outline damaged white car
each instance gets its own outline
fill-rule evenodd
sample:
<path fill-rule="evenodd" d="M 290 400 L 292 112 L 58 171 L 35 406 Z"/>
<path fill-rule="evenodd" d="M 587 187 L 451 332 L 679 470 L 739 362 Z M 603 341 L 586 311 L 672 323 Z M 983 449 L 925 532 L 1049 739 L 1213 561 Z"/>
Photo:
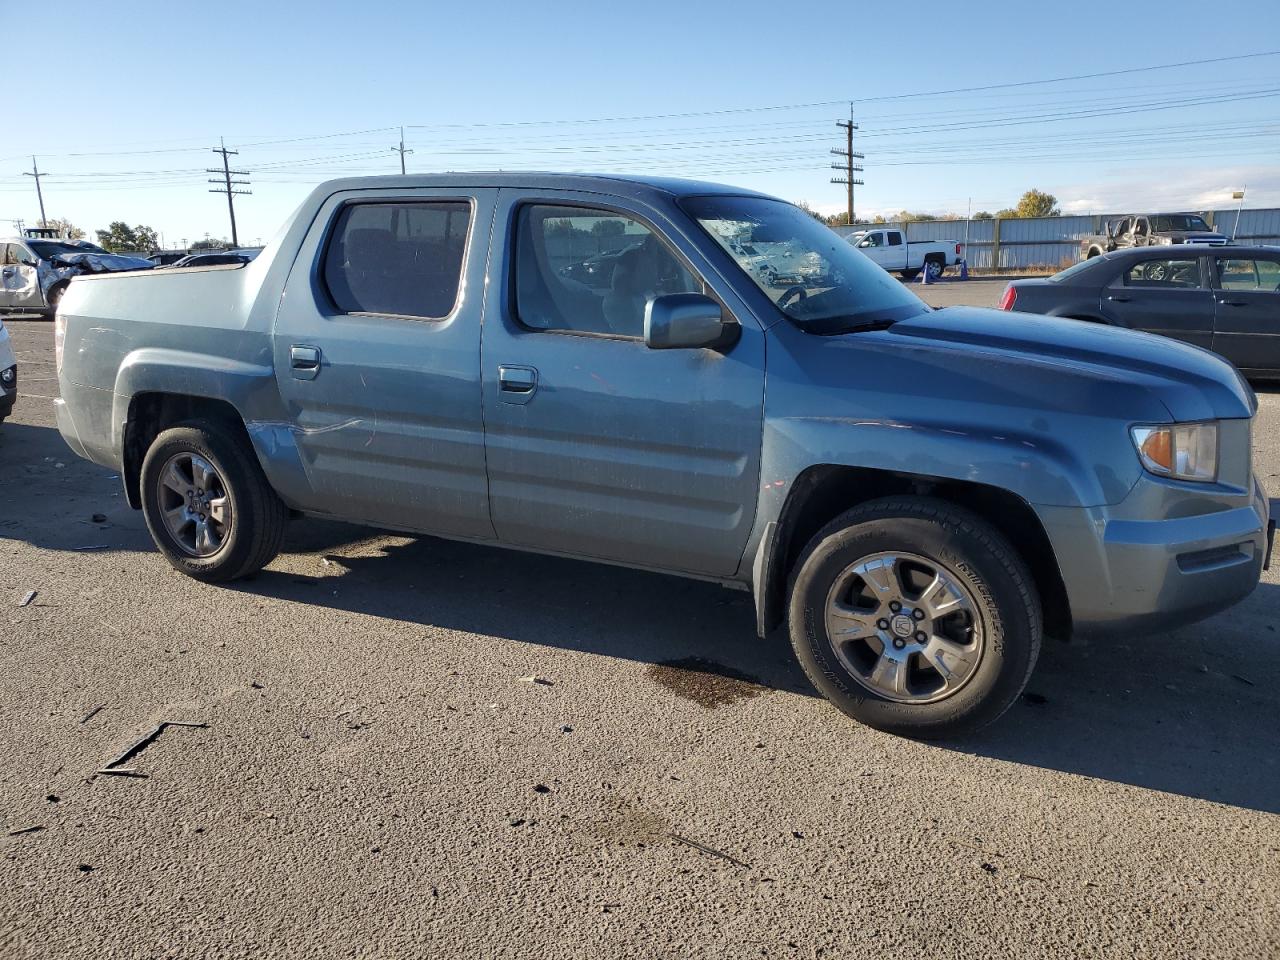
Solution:
<path fill-rule="evenodd" d="M 29 238 L 0 239 L 0 311 L 15 311 L 39 313 L 52 317 L 56 311 L 59 300 L 73 277 L 86 274 L 147 270 L 154 266 L 150 261 L 135 257 L 111 254 L 86 241 L 60 240 Z"/>

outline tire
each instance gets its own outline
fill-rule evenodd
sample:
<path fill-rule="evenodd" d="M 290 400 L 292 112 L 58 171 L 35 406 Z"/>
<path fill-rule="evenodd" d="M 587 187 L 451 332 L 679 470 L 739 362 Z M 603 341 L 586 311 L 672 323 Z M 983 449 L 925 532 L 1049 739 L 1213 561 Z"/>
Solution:
<path fill-rule="evenodd" d="M 945 262 L 935 259 L 927 259 L 924 265 L 924 269 L 928 271 L 931 279 L 937 279 L 941 278 L 945 269 Z"/>
<path fill-rule="evenodd" d="M 921 270 L 912 268 L 914 269 L 907 269 L 900 271 L 900 276 L 907 281 L 913 281 L 918 275 Z"/>
<path fill-rule="evenodd" d="M 844 513 L 813 537 L 794 568 L 789 604 L 789 627 L 795 655 L 811 681 L 828 700 L 853 719 L 886 732 L 921 739 L 951 738 L 972 733 L 1000 717 L 1023 691 L 1038 657 L 1042 635 L 1041 605 L 1027 566 L 1002 534 L 973 513 L 936 499 L 903 496 L 870 501 Z M 919 584 L 930 581 L 929 566 L 944 578 L 916 597 L 914 589 L 899 589 L 900 609 L 895 613 L 883 592 L 878 601 L 868 595 L 882 578 Z M 838 644 L 832 641 L 832 632 L 852 635 Z M 883 661 L 903 664 L 880 674 Z M 891 693 L 885 692 L 900 675 L 905 681 Z"/>
<path fill-rule="evenodd" d="M 162 431 L 145 454 L 140 477 L 142 507 L 146 524 L 157 547 L 174 568 L 198 580 L 211 583 L 231 581 L 259 571 L 278 554 L 290 514 L 272 489 L 251 449 L 227 425 L 197 419 Z M 181 508 L 187 511 L 174 522 L 173 511 Z M 202 495 L 193 498 L 180 488 L 185 487 Z M 203 525 L 209 532 L 203 541 L 199 531 Z M 204 472 L 197 464 L 212 468 L 212 473 Z M 166 520 L 165 509 L 171 509 L 170 520 Z M 171 529 L 182 523 L 181 532 Z"/>
<path fill-rule="evenodd" d="M 48 292 L 46 296 L 47 308 L 47 314 L 51 319 L 55 316 L 59 304 L 68 287 L 68 283 L 60 283 L 52 287 Z"/>

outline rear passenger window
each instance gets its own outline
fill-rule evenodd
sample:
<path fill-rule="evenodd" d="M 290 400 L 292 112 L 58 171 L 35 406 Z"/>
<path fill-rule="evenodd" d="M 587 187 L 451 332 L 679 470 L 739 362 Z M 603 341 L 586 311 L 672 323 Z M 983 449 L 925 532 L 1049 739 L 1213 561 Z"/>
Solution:
<path fill-rule="evenodd" d="M 1200 274 L 1199 261 L 1195 259 L 1158 259 L 1142 261 L 1130 267 L 1124 276 L 1125 286 L 1155 288 L 1195 288 L 1200 286 Z"/>
<path fill-rule="evenodd" d="M 624 337 L 643 337 L 645 305 L 654 297 L 671 293 L 702 292 L 702 285 L 658 236 L 640 221 L 612 211 L 531 203 L 520 208 L 516 224 L 514 304 L 518 321 L 532 330 L 606 334 Z"/>
<path fill-rule="evenodd" d="M 888 246 L 895 246 L 902 245 L 902 235 L 898 232 L 890 232 L 888 235 Z"/>
<path fill-rule="evenodd" d="M 332 231 L 323 266 L 323 280 L 338 310 L 344 313 L 374 313 L 430 319 L 442 319 L 451 313 L 458 298 L 463 258 L 471 216 L 471 206 L 465 201 L 439 202 L 357 203 L 344 207 Z"/>

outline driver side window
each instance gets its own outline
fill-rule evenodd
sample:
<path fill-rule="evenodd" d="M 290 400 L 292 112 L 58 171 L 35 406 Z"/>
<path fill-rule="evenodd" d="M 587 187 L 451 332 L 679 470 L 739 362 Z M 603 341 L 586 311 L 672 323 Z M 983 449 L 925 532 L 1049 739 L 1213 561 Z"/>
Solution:
<path fill-rule="evenodd" d="M 645 310 L 649 299 L 671 293 L 705 292 L 702 284 L 659 235 L 640 221 L 609 210 L 529 203 L 519 209 L 515 233 L 514 304 L 516 319 L 532 331 L 606 335 L 637 339 L 643 336 Z"/>

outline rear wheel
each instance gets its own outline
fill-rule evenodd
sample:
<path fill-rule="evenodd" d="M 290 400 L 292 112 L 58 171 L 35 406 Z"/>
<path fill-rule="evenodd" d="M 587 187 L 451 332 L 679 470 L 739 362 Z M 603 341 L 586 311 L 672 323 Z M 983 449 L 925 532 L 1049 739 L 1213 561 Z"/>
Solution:
<path fill-rule="evenodd" d="M 899 496 L 870 502 L 844 513 L 813 538 L 798 563 L 791 590 L 789 627 L 796 655 L 814 685 L 841 710 L 858 721 L 889 732 L 921 738 L 954 737 L 977 730 L 999 717 L 1023 690 L 1036 661 L 1041 640 L 1041 610 L 1029 571 L 1005 538 L 978 516 L 935 499 Z"/>
<path fill-rule="evenodd" d="M 945 268 L 945 264 L 942 260 L 936 259 L 928 259 L 924 265 L 924 269 L 928 272 L 930 279 L 937 279 L 941 277 Z"/>
<path fill-rule="evenodd" d="M 153 442 L 143 462 L 140 481 L 144 517 L 153 539 L 172 567 L 205 582 L 223 582 L 252 574 L 270 562 L 279 552 L 289 513 L 268 483 L 251 449 L 224 424 L 193 420 L 162 432 Z"/>

